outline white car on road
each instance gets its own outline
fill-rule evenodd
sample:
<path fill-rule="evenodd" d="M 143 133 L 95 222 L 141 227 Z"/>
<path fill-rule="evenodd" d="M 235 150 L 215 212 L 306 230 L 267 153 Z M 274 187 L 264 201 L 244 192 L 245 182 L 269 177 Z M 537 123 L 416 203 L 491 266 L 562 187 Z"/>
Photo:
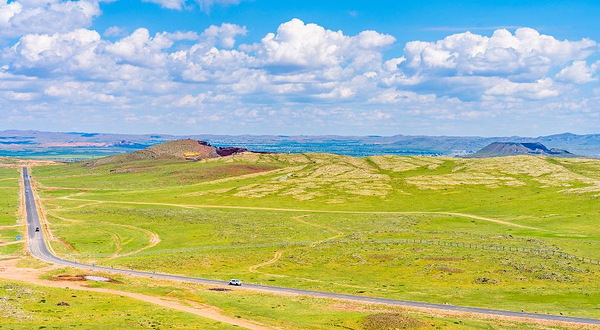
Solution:
<path fill-rule="evenodd" d="M 237 286 L 241 286 L 242 284 L 242 282 L 240 280 L 236 279 L 232 279 L 229 281 L 229 285 Z"/>

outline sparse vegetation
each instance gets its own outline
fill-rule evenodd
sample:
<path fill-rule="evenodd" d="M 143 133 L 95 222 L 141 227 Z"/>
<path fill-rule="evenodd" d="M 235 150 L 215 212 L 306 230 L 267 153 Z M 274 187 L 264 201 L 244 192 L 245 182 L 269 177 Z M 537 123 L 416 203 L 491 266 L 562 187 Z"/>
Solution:
<path fill-rule="evenodd" d="M 392 156 L 359 158 L 320 154 L 292 155 L 264 154 L 241 154 L 197 162 L 168 160 L 138 161 L 90 167 L 79 164 L 56 167 L 38 167 L 34 172 L 56 240 L 51 244 L 59 254 L 72 259 L 108 265 L 221 279 L 238 278 L 250 282 L 442 303 L 596 317 L 600 292 L 595 285 L 600 266 L 537 251 L 560 251 L 587 258 L 600 256 L 600 232 L 595 225 L 599 205 L 593 193 L 564 191 L 594 186 L 597 177 L 589 175 L 597 162 L 524 156 L 488 159 L 425 158 Z M 238 168 L 266 169 L 240 174 Z M 160 243 L 150 246 L 153 234 L 160 239 Z M 437 245 L 429 240 L 456 244 Z M 577 295 L 577 309 L 570 302 Z"/>
<path fill-rule="evenodd" d="M 52 288 L 0 280 L 0 328 L 17 330 L 44 329 L 140 329 L 186 329 L 219 330 L 234 329 L 239 328 L 186 313 L 156 306 L 133 299 L 115 295 L 60 288 Z"/>
<path fill-rule="evenodd" d="M 4 167 L 0 165 L 0 257 L 13 255 L 23 250 L 24 243 L 17 243 L 16 239 L 17 235 L 22 235 L 22 227 L 20 226 L 19 203 L 19 172 L 17 167 L 7 166 Z M 0 164 L 11 165 L 17 161 L 6 161 L 0 158 Z"/>
<path fill-rule="evenodd" d="M 416 329 L 425 326 L 425 323 L 418 319 L 412 316 L 406 314 L 396 313 L 379 313 L 366 316 L 363 321 L 363 329 L 368 330 L 386 330 L 409 329 Z"/>

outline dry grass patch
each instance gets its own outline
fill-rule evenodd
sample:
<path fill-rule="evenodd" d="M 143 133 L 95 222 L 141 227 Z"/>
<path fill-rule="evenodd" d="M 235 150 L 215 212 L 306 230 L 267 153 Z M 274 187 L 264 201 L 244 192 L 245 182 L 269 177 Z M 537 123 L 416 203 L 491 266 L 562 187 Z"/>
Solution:
<path fill-rule="evenodd" d="M 191 193 L 184 194 L 183 196 L 200 196 L 216 194 L 221 194 L 226 193 L 232 190 L 233 188 L 234 187 L 229 187 L 231 188 L 216 189 L 200 191 L 195 192 Z"/>
<path fill-rule="evenodd" d="M 447 158 L 419 157 L 413 157 L 395 156 L 388 155 L 384 156 L 373 156 L 368 158 L 375 163 L 379 167 L 384 170 L 388 170 L 394 172 L 403 172 L 417 169 L 421 167 L 425 167 L 432 170 L 438 168 Z"/>
<path fill-rule="evenodd" d="M 406 314 L 396 313 L 379 313 L 366 316 L 363 321 L 363 330 L 386 330 L 409 329 L 415 329 L 427 326 L 424 322 L 416 318 Z"/>
<path fill-rule="evenodd" d="M 34 167 L 39 166 L 56 165 L 60 165 L 60 163 L 52 161 L 43 160 L 21 159 L 9 157 L 0 157 L 0 167 Z"/>
<path fill-rule="evenodd" d="M 428 175 L 416 176 L 406 179 L 406 182 L 414 185 L 421 189 L 431 189 L 438 190 L 456 186 L 467 185 L 484 185 L 490 188 L 495 188 L 501 186 L 522 186 L 526 185 L 525 183 L 509 176 L 497 176 L 485 173 L 468 173 L 455 173 L 440 175 Z"/>
<path fill-rule="evenodd" d="M 309 200 L 319 197 L 343 194 L 348 195 L 371 196 L 384 197 L 393 191 L 387 175 L 379 173 L 364 159 L 333 155 L 311 154 L 303 156 L 302 161 L 309 160 L 312 164 L 300 167 L 295 170 L 273 178 L 265 182 L 246 185 L 238 188 L 234 196 L 259 198 L 271 195 L 290 196 L 298 200 Z M 338 196 L 333 199 L 336 203 L 347 201 L 344 197 Z"/>
<path fill-rule="evenodd" d="M 541 188 L 556 187 L 571 187 L 579 185 L 587 185 L 587 187 L 580 187 L 562 190 L 563 193 L 574 193 L 578 194 L 600 192 L 600 181 L 592 175 L 588 176 L 571 171 L 566 167 L 551 161 L 547 157 L 529 156 L 513 156 L 511 157 L 503 157 L 476 159 L 451 159 L 457 165 L 452 169 L 451 173 L 435 175 L 429 174 L 415 176 L 407 178 L 406 182 L 416 186 L 421 189 L 430 189 L 439 190 L 464 185 L 481 185 L 491 188 L 497 188 L 503 186 L 526 186 L 526 178 L 541 184 Z M 595 173 L 596 166 L 600 171 L 600 161 L 592 160 L 570 160 L 557 160 L 558 162 L 572 164 L 585 164 L 587 170 L 583 173 Z M 388 162 L 394 159 L 386 156 Z"/>

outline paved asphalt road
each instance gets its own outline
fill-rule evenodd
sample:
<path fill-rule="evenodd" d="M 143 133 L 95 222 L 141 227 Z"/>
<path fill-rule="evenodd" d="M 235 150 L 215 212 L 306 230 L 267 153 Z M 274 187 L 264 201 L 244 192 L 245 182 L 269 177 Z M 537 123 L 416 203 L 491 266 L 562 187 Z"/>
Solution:
<path fill-rule="evenodd" d="M 116 269 L 73 262 L 58 257 L 48 250 L 40 223 L 27 167 L 23 169 L 24 185 L 28 227 L 28 246 L 31 253 L 36 257 L 51 263 L 82 269 L 129 275 L 133 275 L 151 278 L 155 278 L 212 285 L 227 285 L 228 283 L 223 281 L 198 278 L 121 269 Z M 347 300 L 361 302 L 434 309 L 446 311 L 452 311 L 522 318 L 536 319 L 550 321 L 558 321 L 588 324 L 600 324 L 600 320 L 596 319 L 581 318 L 542 314 L 517 312 L 469 307 L 408 301 L 392 299 L 361 296 L 306 290 L 251 284 L 244 284 L 244 287 L 278 293 L 287 293 L 317 297 Z M 34 230 L 40 228 L 39 233 Z"/>

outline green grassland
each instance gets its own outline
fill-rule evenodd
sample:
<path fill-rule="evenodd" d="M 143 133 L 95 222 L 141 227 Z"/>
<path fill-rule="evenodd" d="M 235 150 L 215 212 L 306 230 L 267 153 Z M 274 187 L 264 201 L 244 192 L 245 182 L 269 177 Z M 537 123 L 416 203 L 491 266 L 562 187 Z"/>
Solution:
<path fill-rule="evenodd" d="M 20 188 L 19 183 L 19 172 L 17 168 L 7 167 L 0 167 L 0 242 L 14 242 L 17 235 L 22 235 L 23 228 L 19 225 L 19 217 L 18 213 Z M 0 245 L 0 256 L 13 255 L 23 250 L 23 244 L 13 244 L 9 245 Z M 5 164 L 10 162 L 5 159 L 0 159 L 0 164 Z"/>
<path fill-rule="evenodd" d="M 382 156 L 358 158 L 321 154 L 264 155 L 244 154 L 198 162 L 167 160 L 148 160 L 93 166 L 83 164 L 37 167 L 33 171 L 55 238 L 51 245 L 61 255 L 71 259 L 107 265 L 220 279 L 239 278 L 248 282 L 432 302 L 600 318 L 600 265 L 532 251 L 558 251 L 585 258 L 600 259 L 600 161 L 587 159 L 556 159 L 530 156 L 481 159 Z"/>
<path fill-rule="evenodd" d="M 564 329 L 560 326 L 525 323 L 515 321 L 494 319 L 481 319 L 476 316 L 464 316 L 442 315 L 430 311 L 408 310 L 398 307 L 378 305 L 362 304 L 302 296 L 278 295 L 243 289 L 231 289 L 202 285 L 132 277 L 115 276 L 116 282 L 97 282 L 88 284 L 96 288 L 105 288 L 183 300 L 216 307 L 226 316 L 254 321 L 277 329 L 296 330 L 353 329 L 375 330 L 402 329 L 494 329 L 499 328 L 522 329 Z M 66 273 L 73 274 L 85 274 L 80 271 L 60 269 L 52 272 L 45 276 L 49 278 L 53 275 Z M 370 318 L 386 322 L 378 322 L 382 326 L 370 328 L 367 322 Z M 113 275 L 98 273 L 104 277 Z M 390 318 L 398 320 L 390 323 Z"/>
<path fill-rule="evenodd" d="M 18 208 L 19 198 L 19 172 L 14 168 L 8 168 L 0 167 L 0 226 L 15 225 L 16 223 L 16 213 Z"/>
<path fill-rule="evenodd" d="M 190 314 L 156 306 L 152 304 L 121 296 L 70 289 L 44 287 L 22 283 L 0 280 L 0 329 L 98 329 L 191 329 L 222 330 L 238 328 Z M 62 302 L 66 302 L 69 306 L 58 306 Z"/>

